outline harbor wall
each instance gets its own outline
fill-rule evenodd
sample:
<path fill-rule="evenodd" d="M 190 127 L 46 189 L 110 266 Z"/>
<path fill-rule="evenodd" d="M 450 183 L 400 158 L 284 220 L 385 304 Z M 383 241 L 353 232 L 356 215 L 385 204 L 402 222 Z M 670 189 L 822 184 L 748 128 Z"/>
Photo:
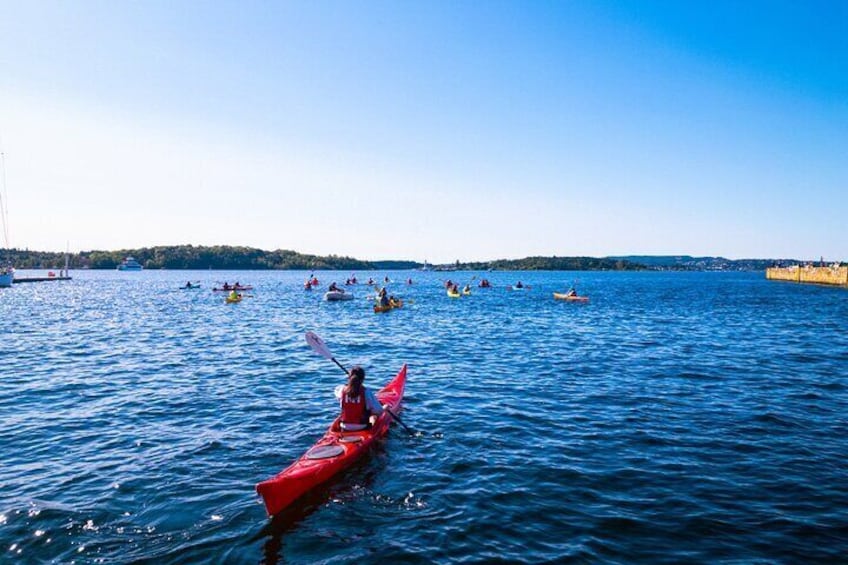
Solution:
<path fill-rule="evenodd" d="M 794 282 L 848 286 L 848 267 L 842 266 L 828 266 L 824 267 L 804 266 L 792 266 L 790 267 L 775 267 L 766 269 L 766 278 L 770 280 L 790 281 Z"/>

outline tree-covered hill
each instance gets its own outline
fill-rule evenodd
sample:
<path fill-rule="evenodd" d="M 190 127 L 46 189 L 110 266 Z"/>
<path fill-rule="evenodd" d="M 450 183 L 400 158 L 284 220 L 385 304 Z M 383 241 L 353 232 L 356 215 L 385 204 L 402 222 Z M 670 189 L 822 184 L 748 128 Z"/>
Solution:
<path fill-rule="evenodd" d="M 258 248 L 226 246 L 203 246 L 184 245 L 180 246 L 163 246 L 135 249 L 125 249 L 113 251 L 85 251 L 70 255 L 70 268 L 113 269 L 128 256 L 132 256 L 147 269 L 173 269 L 260 270 L 285 269 L 298 270 L 362 270 L 378 268 L 372 263 L 351 258 L 332 255 L 325 257 L 298 253 L 290 250 L 265 251 Z M 58 268 L 64 264 L 66 254 L 53 252 L 40 252 L 12 249 L 7 254 L 15 268 Z"/>
<path fill-rule="evenodd" d="M 414 261 L 400 260 L 366 261 L 344 256 L 331 255 L 323 256 L 304 254 L 289 250 L 266 251 L 257 248 L 236 246 L 206 246 L 181 245 L 150 247 L 109 251 L 85 251 L 69 255 L 70 269 L 113 269 L 128 256 L 132 256 L 147 269 L 236 270 L 344 270 L 349 271 L 418 269 L 426 265 Z M 764 259 L 731 260 L 719 257 L 663 256 L 577 257 L 547 257 L 536 256 L 520 259 L 471 262 L 427 266 L 437 270 L 569 270 L 581 271 L 614 270 L 762 270 L 779 262 L 783 264 L 797 264 L 797 261 Z M 60 252 L 44 252 L 16 249 L 0 250 L 0 262 L 9 262 L 18 269 L 60 269 L 65 263 L 65 254 Z"/>
<path fill-rule="evenodd" d="M 485 270 L 489 269 L 496 270 L 645 270 L 646 266 L 621 259 L 598 258 L 588 257 L 546 257 L 537 256 L 514 260 L 503 259 L 487 262 L 460 263 L 458 268 L 464 270 Z"/>

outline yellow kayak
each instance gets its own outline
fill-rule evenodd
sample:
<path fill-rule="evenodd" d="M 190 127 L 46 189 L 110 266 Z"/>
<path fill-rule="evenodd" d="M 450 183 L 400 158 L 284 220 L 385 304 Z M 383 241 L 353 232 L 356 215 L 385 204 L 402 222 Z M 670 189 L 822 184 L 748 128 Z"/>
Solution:
<path fill-rule="evenodd" d="M 462 295 L 458 292 L 452 292 L 451 290 L 447 290 L 447 296 L 451 298 L 460 298 Z"/>
<path fill-rule="evenodd" d="M 395 301 L 391 301 L 388 305 L 382 306 L 378 304 L 374 305 L 373 309 L 374 313 L 383 313 L 397 308 L 401 308 L 403 305 L 403 300 L 397 300 Z"/>
<path fill-rule="evenodd" d="M 554 299 L 567 301 L 574 302 L 588 302 L 590 297 L 582 296 L 570 295 L 566 293 L 559 293 L 553 292 Z"/>

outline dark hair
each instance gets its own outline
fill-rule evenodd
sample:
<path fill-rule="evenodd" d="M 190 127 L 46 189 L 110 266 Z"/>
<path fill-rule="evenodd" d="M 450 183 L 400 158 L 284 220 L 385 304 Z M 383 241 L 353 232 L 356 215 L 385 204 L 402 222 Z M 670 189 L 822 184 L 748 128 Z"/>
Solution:
<path fill-rule="evenodd" d="M 350 372 L 350 377 L 355 378 L 361 383 L 365 378 L 365 372 L 362 367 L 357 365 L 352 368 Z"/>

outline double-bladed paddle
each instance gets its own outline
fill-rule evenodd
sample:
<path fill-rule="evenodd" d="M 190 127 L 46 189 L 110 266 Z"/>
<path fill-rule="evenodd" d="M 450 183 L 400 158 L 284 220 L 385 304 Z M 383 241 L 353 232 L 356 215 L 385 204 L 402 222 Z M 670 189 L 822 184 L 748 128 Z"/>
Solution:
<path fill-rule="evenodd" d="M 314 332 L 308 331 L 305 335 L 306 341 L 314 351 L 325 358 L 334 362 L 345 374 L 349 374 L 348 370 L 335 358 L 323 340 L 316 334 Z M 384 410 L 411 435 L 415 435 L 415 432 L 411 429 L 393 412 L 388 408 L 384 406 Z"/>

